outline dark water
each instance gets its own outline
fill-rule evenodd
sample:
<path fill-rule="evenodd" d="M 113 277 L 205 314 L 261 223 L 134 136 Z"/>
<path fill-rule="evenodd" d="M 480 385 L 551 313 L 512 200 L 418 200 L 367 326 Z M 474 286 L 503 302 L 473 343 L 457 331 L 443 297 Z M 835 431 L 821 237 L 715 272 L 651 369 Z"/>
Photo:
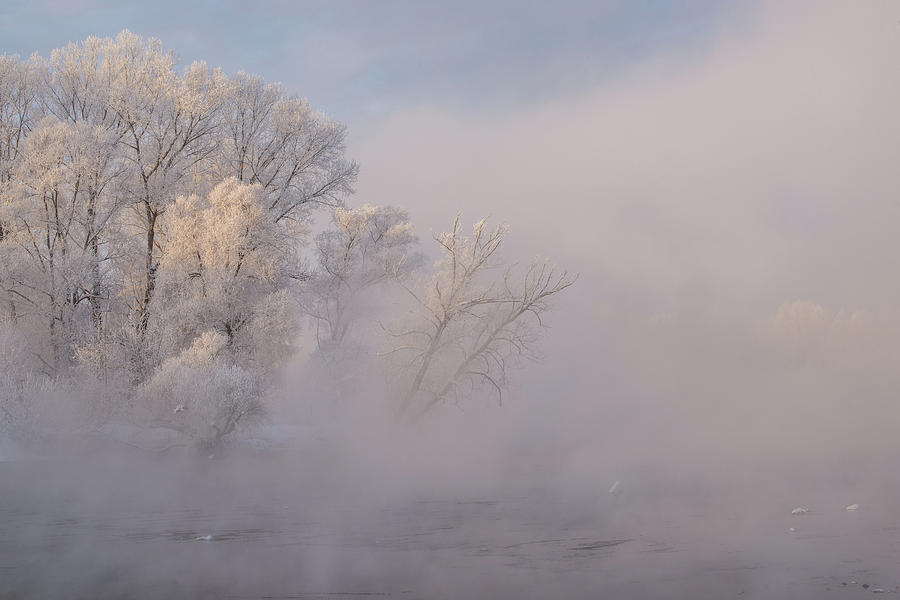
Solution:
<path fill-rule="evenodd" d="M 857 498 L 861 510 L 849 513 L 836 499 L 809 493 L 803 501 L 812 509 L 802 517 L 790 516 L 790 499 L 762 491 L 748 500 L 742 492 L 623 482 L 621 495 L 609 496 L 605 483 L 596 493 L 566 491 L 549 486 L 474 486 L 464 491 L 447 484 L 395 493 L 391 471 L 371 473 L 350 484 L 330 472 L 326 461 L 312 470 L 296 459 L 159 460 L 59 459 L 0 463 L 0 598 L 448 598 L 858 598 L 884 588 L 886 597 L 900 594 L 900 510 L 893 495 L 880 489 Z"/>

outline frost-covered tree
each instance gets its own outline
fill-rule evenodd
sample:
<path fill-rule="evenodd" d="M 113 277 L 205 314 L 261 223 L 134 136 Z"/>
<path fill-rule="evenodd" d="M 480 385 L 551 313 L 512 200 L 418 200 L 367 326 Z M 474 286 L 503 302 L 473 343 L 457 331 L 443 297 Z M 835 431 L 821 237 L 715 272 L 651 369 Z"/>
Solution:
<path fill-rule="evenodd" d="M 174 54 L 164 50 L 158 39 L 146 40 L 125 30 L 114 38 L 90 38 L 54 52 L 50 60 L 48 108 L 59 120 L 84 121 L 106 130 L 131 168 L 132 176 L 125 178 L 118 194 L 130 206 L 128 224 L 134 231 L 130 246 L 130 261 L 121 261 L 137 329 L 143 332 L 148 326 L 159 264 L 165 251 L 165 240 L 160 231 L 161 217 L 179 194 L 202 193 L 228 177 L 261 185 L 264 206 L 275 222 L 307 223 L 314 206 L 339 206 L 355 180 L 358 166 L 344 158 L 346 131 L 343 126 L 312 110 L 305 101 L 284 94 L 280 87 L 242 73 L 230 78 L 198 61 L 179 74 Z"/>
<path fill-rule="evenodd" d="M 42 373 L 53 386 L 85 366 L 99 382 L 123 384 L 116 392 L 128 397 L 165 363 L 185 353 L 204 335 L 214 331 L 227 341 L 220 353 L 228 368 L 240 368 L 265 389 L 278 367 L 292 354 L 298 322 L 297 295 L 303 279 L 299 254 L 306 241 L 306 226 L 316 206 L 340 206 L 356 179 L 357 165 L 345 159 L 345 128 L 274 85 L 242 73 L 231 77 L 200 62 L 179 69 L 175 55 L 159 42 L 124 31 L 115 37 L 91 37 L 53 51 L 48 59 L 0 55 L 0 325 L 14 327 L 29 372 Z"/>
<path fill-rule="evenodd" d="M 20 150 L 20 158 L 12 180 L 0 192 L 0 218 L 6 222 L 4 240 L 0 242 L 0 253 L 4 260 L 0 270 L 11 313 L 16 318 L 40 314 L 47 320 L 50 349 L 44 361 L 55 370 L 70 358 L 72 344 L 88 336 L 97 336 L 101 325 L 104 299 L 109 300 L 115 285 L 107 276 L 110 269 L 102 268 L 110 256 L 109 231 L 120 205 L 109 191 L 111 184 L 125 169 L 115 156 L 114 143 L 103 130 L 83 122 L 73 123 L 46 117 L 31 131 Z M 79 317 L 89 313 L 94 332 L 86 331 L 87 322 Z"/>
<path fill-rule="evenodd" d="M 119 227 L 120 210 L 126 206 L 126 190 L 131 177 L 135 174 L 122 142 L 128 127 L 112 107 L 112 91 L 117 79 L 112 62 L 106 59 L 111 40 L 104 38 L 90 37 L 80 43 L 71 43 L 52 52 L 45 73 L 45 104 L 47 112 L 61 122 L 71 124 L 77 160 L 75 166 L 81 192 L 85 197 L 85 215 L 82 221 L 84 245 L 90 249 L 90 278 L 84 287 L 92 308 L 91 320 L 99 336 L 104 314 L 110 312 L 109 302 L 114 296 L 116 270 L 113 264 L 123 248 Z"/>
<path fill-rule="evenodd" d="M 351 192 L 358 172 L 357 164 L 345 158 L 346 129 L 323 114 L 312 110 L 305 100 L 286 95 L 279 84 L 268 84 L 260 78 L 240 72 L 231 78 L 231 99 L 224 112 L 224 126 L 221 138 L 221 154 L 218 160 L 218 174 L 220 178 L 236 176 L 241 182 L 261 185 L 265 206 L 276 222 L 293 222 L 304 224 L 309 220 L 312 209 L 318 206 L 339 206 L 346 195 Z"/>
<path fill-rule="evenodd" d="M 75 161 L 70 144 L 71 132 L 68 125 L 45 118 L 26 139 L 14 181 L 5 189 L 2 217 L 6 224 L 6 235 L 0 251 L 4 260 L 3 277 L 17 317 L 28 315 L 46 320 L 49 347 L 44 358 L 46 366 L 54 371 L 65 360 L 64 351 L 72 336 L 73 313 L 80 301 L 78 283 L 81 277 L 82 254 L 74 241 L 79 215 L 83 208 L 73 168 Z"/>
<path fill-rule="evenodd" d="M 402 419 L 417 420 L 451 395 L 468 393 L 487 383 L 500 396 L 510 368 L 517 360 L 528 356 L 537 336 L 542 314 L 550 308 L 548 299 L 573 284 L 574 279 L 545 262 L 534 262 L 521 274 L 514 264 L 503 264 L 496 256 L 507 229 L 502 225 L 489 230 L 484 219 L 475 224 L 471 238 L 464 236 L 457 216 L 450 231 L 435 236 L 443 255 L 430 282 L 420 292 L 401 279 L 401 283 L 415 301 L 416 311 L 404 329 L 391 333 L 391 344 L 385 354 L 398 360 L 393 364 L 404 374 L 397 413 Z"/>
<path fill-rule="evenodd" d="M 0 59 L 0 186 L 7 184 L 12 179 L 21 154 L 20 151 L 26 137 L 41 116 L 43 62 L 36 56 L 24 62 L 16 55 L 1 54 Z M 2 229 L 0 229 L 0 239 L 2 239 Z"/>
<path fill-rule="evenodd" d="M 16 55 L 2 54 L 0 58 L 0 245 L 6 240 L 9 229 L 8 221 L 11 217 L 7 209 L 12 197 L 10 187 L 15 186 L 15 180 L 20 167 L 26 137 L 41 116 L 41 85 L 43 64 L 40 59 L 36 57 L 24 62 Z M 10 285 L 0 272 L 0 288 L 6 301 L 0 307 L 0 316 L 16 320 L 16 304 L 10 299 L 14 294 L 9 291 Z"/>
<path fill-rule="evenodd" d="M 113 40 L 106 41 L 103 51 L 110 78 L 108 106 L 126 130 L 123 140 L 126 155 L 137 174 L 127 192 L 132 202 L 136 226 L 144 238 L 139 266 L 129 275 L 140 282 L 133 286 L 137 291 L 134 301 L 138 330 L 147 328 L 162 244 L 157 239 L 159 218 L 179 193 L 194 187 L 196 177 L 202 173 L 203 164 L 218 147 L 217 138 L 224 106 L 228 102 L 230 86 L 221 70 L 210 70 L 205 63 L 194 62 L 179 76 L 176 71 L 174 54 L 163 50 L 159 40 L 146 40 L 124 30 Z"/>
<path fill-rule="evenodd" d="M 73 161 L 72 168 L 82 199 L 83 209 L 78 213 L 76 242 L 86 257 L 86 274 L 80 285 L 81 297 L 89 302 L 91 307 L 91 322 L 97 336 L 102 335 L 103 316 L 110 311 L 110 303 L 118 288 L 116 278 L 118 272 L 114 264 L 125 245 L 122 233 L 118 227 L 125 201 L 118 191 L 121 184 L 130 174 L 130 167 L 117 150 L 118 141 L 116 132 L 97 125 L 78 123 L 71 128 L 69 140 Z"/>
<path fill-rule="evenodd" d="M 299 259 L 299 240 L 290 232 L 272 220 L 262 204 L 263 190 L 259 184 L 243 185 L 235 177 L 218 184 L 204 200 L 195 195 L 178 198 L 164 221 L 168 247 L 160 265 L 158 293 L 152 305 L 158 316 L 150 331 L 162 358 L 179 352 L 205 331 L 215 331 L 225 336 L 228 351 L 238 363 L 261 372 L 269 372 L 290 356 L 297 325 L 296 305 L 291 301 Z"/>
<path fill-rule="evenodd" d="M 394 277 L 406 276 L 421 263 L 421 256 L 412 252 L 412 248 L 417 241 L 406 211 L 395 207 L 376 207 L 368 204 L 358 209 L 336 208 L 333 213 L 333 227 L 317 236 L 316 245 L 318 263 L 301 297 L 302 310 L 315 321 L 318 348 L 339 346 L 345 341 L 354 322 L 362 316 L 373 302 L 370 291 Z"/>
<path fill-rule="evenodd" d="M 97 336 L 117 338 L 140 363 L 144 343 L 140 341 L 150 322 L 158 272 L 166 251 L 165 214 L 179 195 L 204 194 L 229 177 L 260 186 L 260 203 L 269 218 L 297 242 L 315 206 L 338 206 L 352 189 L 358 166 L 344 158 L 346 128 L 262 79 L 241 73 L 230 78 L 198 61 L 180 72 L 175 55 L 154 39 L 144 39 L 126 30 L 113 38 L 91 37 L 53 51 L 46 62 L 38 57 L 25 61 L 3 55 L 0 67 L 0 193 L 7 208 L 0 220 L 0 242 L 11 226 L 3 220 L 20 209 L 9 204 L 22 194 L 22 147 L 44 113 L 51 123 L 67 126 L 66 180 L 71 200 L 80 206 L 78 218 L 72 220 L 88 251 L 87 272 L 80 275 L 78 295 L 91 306 L 90 317 Z M 21 303 L 20 288 L 3 294 Z M 13 316 L 18 304 L 7 301 L 4 311 Z M 128 323 L 137 330 L 137 338 L 126 333 L 122 329 Z"/>

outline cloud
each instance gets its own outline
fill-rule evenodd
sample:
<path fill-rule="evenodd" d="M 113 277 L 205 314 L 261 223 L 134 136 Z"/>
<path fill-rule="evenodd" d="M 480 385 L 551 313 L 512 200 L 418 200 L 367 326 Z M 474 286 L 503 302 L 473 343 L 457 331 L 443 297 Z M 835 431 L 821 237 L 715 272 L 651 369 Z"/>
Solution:
<path fill-rule="evenodd" d="M 354 128 L 392 108 L 405 108 L 432 97 L 448 103 L 498 107 L 554 97 L 589 87 L 662 47 L 688 54 L 703 46 L 713 25 L 721 19 L 724 3 L 711 0 L 648 6 L 633 2 L 568 0 L 551 4 L 499 0 L 489 3 L 461 0 L 450 5 L 397 0 L 369 3 L 310 0 L 301 3 L 283 0 L 188 3 L 164 0 L 152 3 L 88 0 L 27 2 L 11 0 L 0 5 L 2 51 L 30 54 L 34 49 L 45 53 L 69 40 L 79 40 L 90 34 L 113 35 L 124 27 L 146 36 L 158 37 L 188 62 L 201 58 L 230 72 L 241 69 L 283 82 L 289 90 L 305 96 Z"/>

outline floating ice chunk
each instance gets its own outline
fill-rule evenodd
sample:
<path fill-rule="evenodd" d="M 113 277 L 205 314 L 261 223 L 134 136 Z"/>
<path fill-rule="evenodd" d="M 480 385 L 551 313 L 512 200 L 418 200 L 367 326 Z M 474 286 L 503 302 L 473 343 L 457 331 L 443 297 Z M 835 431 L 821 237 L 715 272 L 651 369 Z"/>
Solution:
<path fill-rule="evenodd" d="M 195 541 L 212 541 L 214 537 L 210 534 L 207 535 L 203 536 L 199 536 L 195 538 Z"/>
<path fill-rule="evenodd" d="M 847 512 L 848 511 L 855 511 L 859 509 L 861 505 L 857 504 L 852 504 L 846 507 Z"/>
<path fill-rule="evenodd" d="M 881 588 L 874 588 L 870 591 L 873 593 L 885 593 L 885 589 Z"/>
<path fill-rule="evenodd" d="M 792 527 L 790 527 L 789 530 L 789 532 L 796 532 L 796 528 Z"/>
<path fill-rule="evenodd" d="M 801 506 L 793 509 L 791 512 L 792 515 L 800 515 L 805 514 L 809 512 L 809 509 L 805 507 Z"/>
<path fill-rule="evenodd" d="M 609 494 L 614 495 L 619 491 L 620 485 L 620 481 L 616 480 L 612 486 L 610 488 L 608 492 Z"/>

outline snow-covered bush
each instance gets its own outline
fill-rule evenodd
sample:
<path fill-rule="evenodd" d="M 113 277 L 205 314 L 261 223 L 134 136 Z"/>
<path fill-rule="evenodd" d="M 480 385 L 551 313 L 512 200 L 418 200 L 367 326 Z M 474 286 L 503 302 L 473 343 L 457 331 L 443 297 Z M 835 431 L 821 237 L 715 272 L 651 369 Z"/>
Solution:
<path fill-rule="evenodd" d="M 241 426 L 260 418 L 265 413 L 260 397 L 262 388 L 258 377 L 228 360 L 226 349 L 227 337 L 215 331 L 208 331 L 197 338 L 191 346 L 180 354 L 165 361 L 154 374 L 138 391 L 138 400 L 146 419 L 145 424 L 152 426 L 165 426 L 180 431 L 201 447 L 215 447 Z"/>

